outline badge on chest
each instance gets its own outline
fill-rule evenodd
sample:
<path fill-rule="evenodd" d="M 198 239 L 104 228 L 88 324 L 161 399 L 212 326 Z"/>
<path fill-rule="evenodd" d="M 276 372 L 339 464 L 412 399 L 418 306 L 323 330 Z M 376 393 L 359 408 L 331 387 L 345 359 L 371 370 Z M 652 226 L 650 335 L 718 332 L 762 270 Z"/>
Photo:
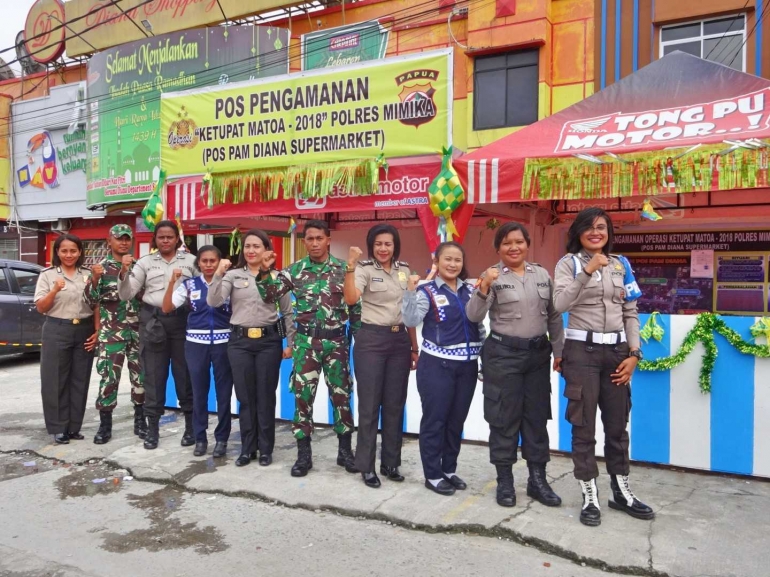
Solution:
<path fill-rule="evenodd" d="M 201 296 L 201 290 L 194 290 L 190 292 L 190 299 L 195 301 L 200 300 Z"/>
<path fill-rule="evenodd" d="M 436 306 L 441 307 L 448 306 L 449 302 L 448 298 L 444 295 L 435 295 L 434 301 L 436 305 Z"/>

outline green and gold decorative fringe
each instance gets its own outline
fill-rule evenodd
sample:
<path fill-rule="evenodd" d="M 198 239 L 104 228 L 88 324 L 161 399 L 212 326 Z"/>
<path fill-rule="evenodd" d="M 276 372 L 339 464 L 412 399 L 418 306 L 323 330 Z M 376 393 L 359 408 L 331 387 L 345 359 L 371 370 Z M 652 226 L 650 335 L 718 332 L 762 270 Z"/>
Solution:
<path fill-rule="evenodd" d="M 387 163 L 382 155 L 374 159 L 360 159 L 348 161 L 335 162 L 216 174 L 208 174 L 204 180 L 208 183 L 208 206 L 227 203 L 236 204 L 259 201 L 265 202 L 282 198 L 287 199 L 296 197 L 309 198 L 323 198 L 330 195 L 336 186 L 352 195 L 369 195 L 377 193 L 380 167 L 387 169 Z"/>
<path fill-rule="evenodd" d="M 742 189 L 768 186 L 768 163 L 770 152 L 768 148 L 751 149 L 741 148 L 725 154 L 730 145 L 720 144 L 699 147 L 691 152 L 686 148 L 625 154 L 614 157 L 603 155 L 597 158 L 598 162 L 572 157 L 526 159 L 521 198 L 549 200 L 591 199 L 636 196 L 651 196 L 670 193 L 683 193 L 716 190 Z"/>
<path fill-rule="evenodd" d="M 668 371 L 681 364 L 693 350 L 696 343 L 701 342 L 705 350 L 699 376 L 699 386 L 702 393 L 706 394 L 711 392 L 711 383 L 713 370 L 718 352 L 714 336 L 714 332 L 720 334 L 734 347 L 743 354 L 764 358 L 770 358 L 770 349 L 767 345 L 755 344 L 744 341 L 738 333 L 727 326 L 725 322 L 715 314 L 709 313 L 703 313 L 697 316 L 696 324 L 686 335 L 681 346 L 674 355 L 653 360 L 644 360 L 639 363 L 638 368 L 643 371 Z M 754 329 L 751 334 L 756 337 Z"/>
<path fill-rule="evenodd" d="M 650 316 L 640 332 L 640 336 L 646 343 L 651 338 L 659 342 L 661 342 L 665 333 L 664 329 L 657 323 L 657 318 L 660 314 L 657 310 L 650 315 Z"/>

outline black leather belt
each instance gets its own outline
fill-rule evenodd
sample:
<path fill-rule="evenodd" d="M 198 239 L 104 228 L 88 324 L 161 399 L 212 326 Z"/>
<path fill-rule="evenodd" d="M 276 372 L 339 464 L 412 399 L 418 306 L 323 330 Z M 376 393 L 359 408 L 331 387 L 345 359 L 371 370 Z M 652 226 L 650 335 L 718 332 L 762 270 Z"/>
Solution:
<path fill-rule="evenodd" d="M 186 306 L 180 307 L 169 313 L 164 313 L 161 307 L 157 307 L 142 303 L 142 308 L 152 314 L 156 314 L 157 316 L 170 317 L 181 315 L 185 315 L 189 312 Z"/>
<path fill-rule="evenodd" d="M 346 335 L 346 329 L 343 327 L 336 329 L 322 329 L 298 324 L 296 328 L 298 333 L 310 337 L 324 339 L 331 339 L 340 338 Z"/>
<path fill-rule="evenodd" d="M 87 324 L 93 328 L 93 316 L 83 318 L 65 319 L 54 317 L 49 317 L 45 320 L 54 324 L 69 325 L 76 325 Z"/>
<path fill-rule="evenodd" d="M 231 335 L 236 338 L 243 337 L 253 339 L 258 339 L 280 334 L 280 330 L 277 323 L 273 325 L 260 327 L 246 327 L 234 325 L 231 325 Z"/>
<path fill-rule="evenodd" d="M 406 328 L 404 324 L 396 325 L 392 326 L 371 324 L 369 323 L 361 323 L 361 328 L 378 332 L 387 333 L 402 333 L 406 331 Z"/>
<path fill-rule="evenodd" d="M 544 348 L 550 343 L 546 335 L 528 339 L 503 335 L 491 331 L 489 337 L 506 346 L 511 348 L 524 350 L 539 349 Z"/>

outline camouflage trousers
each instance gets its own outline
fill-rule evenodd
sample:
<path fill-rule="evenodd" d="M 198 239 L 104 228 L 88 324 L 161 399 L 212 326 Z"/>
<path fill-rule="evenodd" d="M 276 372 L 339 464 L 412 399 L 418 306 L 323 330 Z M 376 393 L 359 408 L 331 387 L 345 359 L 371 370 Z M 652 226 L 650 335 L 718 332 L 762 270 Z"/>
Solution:
<path fill-rule="evenodd" d="M 99 343 L 96 369 L 101 378 L 96 403 L 96 410 L 112 411 L 117 406 L 117 397 L 124 361 L 127 360 L 131 390 L 131 400 L 134 405 L 144 405 L 144 376 L 141 371 L 138 340 L 132 339 L 124 341 L 111 343 Z"/>
<path fill-rule="evenodd" d="M 353 431 L 354 426 L 350 403 L 351 381 L 349 367 L 349 349 L 347 340 L 312 339 L 316 347 L 308 346 L 301 342 L 295 344 L 293 351 L 293 365 L 294 369 L 291 381 L 291 390 L 295 396 L 295 412 L 291 431 L 297 439 L 311 436 L 313 429 L 313 408 L 321 371 L 323 371 L 333 409 L 334 423 L 334 431 L 339 434 L 349 433 Z"/>

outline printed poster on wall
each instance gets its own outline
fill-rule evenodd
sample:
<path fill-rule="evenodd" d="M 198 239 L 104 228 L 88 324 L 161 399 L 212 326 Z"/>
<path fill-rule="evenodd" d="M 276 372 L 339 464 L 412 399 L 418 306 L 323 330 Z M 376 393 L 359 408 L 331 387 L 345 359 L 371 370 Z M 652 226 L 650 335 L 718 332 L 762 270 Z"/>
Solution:
<path fill-rule="evenodd" d="M 713 278 L 714 274 L 714 250 L 693 250 L 691 253 L 691 267 L 690 276 L 693 278 Z"/>
<path fill-rule="evenodd" d="M 702 312 L 712 312 L 713 282 L 712 278 L 698 278 L 691 276 L 691 256 L 628 256 L 643 295 L 637 302 L 637 307 L 640 313 L 650 313 L 657 311 L 663 314 L 692 314 Z"/>
<path fill-rule="evenodd" d="M 378 157 L 382 153 L 385 158 L 434 154 L 451 143 L 452 72 L 450 49 L 330 70 L 319 70 L 228 87 L 163 95 L 161 104 L 163 165 L 169 176 L 220 173 Z"/>
<path fill-rule="evenodd" d="M 288 30 L 273 27 L 243 26 L 230 26 L 191 30 L 152 37 L 97 53 L 88 63 L 88 168 L 87 203 L 89 207 L 120 202 L 145 200 L 156 186 L 160 168 L 161 125 L 160 118 L 160 95 L 164 93 L 285 74 L 288 70 Z"/>
<path fill-rule="evenodd" d="M 302 69 L 307 70 L 355 64 L 366 61 L 382 59 L 386 54 L 390 32 L 378 23 L 378 20 L 330 29 L 312 32 L 302 35 L 301 43 L 302 51 Z"/>

